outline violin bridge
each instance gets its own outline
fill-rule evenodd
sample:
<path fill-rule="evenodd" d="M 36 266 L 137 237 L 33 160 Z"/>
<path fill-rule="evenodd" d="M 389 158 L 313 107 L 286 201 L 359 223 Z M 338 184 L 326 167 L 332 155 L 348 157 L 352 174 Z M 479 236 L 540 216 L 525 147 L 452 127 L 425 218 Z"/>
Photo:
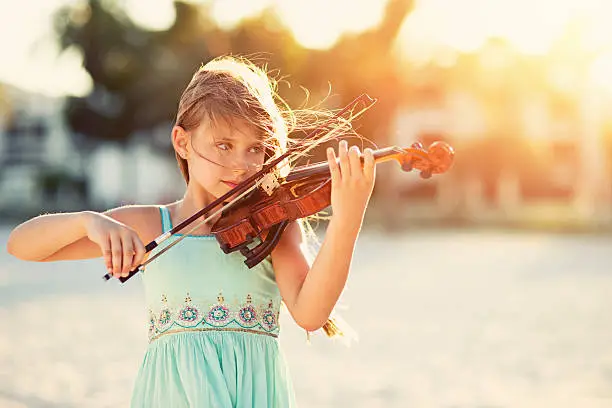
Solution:
<path fill-rule="evenodd" d="M 260 186 L 269 196 L 273 194 L 274 190 L 280 186 L 279 179 L 279 175 L 276 170 L 270 172 L 263 176 L 262 182 Z"/>

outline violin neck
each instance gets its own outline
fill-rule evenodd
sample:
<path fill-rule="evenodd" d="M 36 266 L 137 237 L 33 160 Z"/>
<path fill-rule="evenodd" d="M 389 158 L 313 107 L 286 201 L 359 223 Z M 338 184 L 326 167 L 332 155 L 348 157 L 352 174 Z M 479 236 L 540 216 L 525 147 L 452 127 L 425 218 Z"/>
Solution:
<path fill-rule="evenodd" d="M 329 176 L 330 174 L 329 166 L 327 161 L 309 165 L 299 166 L 295 168 L 287 175 L 286 180 L 288 182 L 316 176 Z M 393 160 L 403 153 L 403 149 L 393 146 L 373 151 L 374 160 L 376 164 L 386 161 Z M 363 155 L 360 159 L 363 165 Z"/>

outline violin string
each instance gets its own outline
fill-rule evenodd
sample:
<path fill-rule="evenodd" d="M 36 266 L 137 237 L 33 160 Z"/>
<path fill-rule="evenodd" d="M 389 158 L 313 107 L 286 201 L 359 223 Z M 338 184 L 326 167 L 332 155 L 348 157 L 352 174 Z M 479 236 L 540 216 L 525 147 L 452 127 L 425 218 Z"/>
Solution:
<path fill-rule="evenodd" d="M 263 180 L 259 180 L 252 186 L 246 190 L 224 206 L 217 210 L 212 214 L 203 220 L 195 224 L 195 225 L 159 251 L 136 268 L 139 270 L 160 256 L 171 248 L 176 245 L 180 242 L 190 234 L 200 227 L 205 224 L 225 210 L 229 208 L 239 201 L 242 198 L 259 186 Z M 169 235 L 167 238 L 159 242 L 160 244 L 165 241 L 173 235 Z"/>

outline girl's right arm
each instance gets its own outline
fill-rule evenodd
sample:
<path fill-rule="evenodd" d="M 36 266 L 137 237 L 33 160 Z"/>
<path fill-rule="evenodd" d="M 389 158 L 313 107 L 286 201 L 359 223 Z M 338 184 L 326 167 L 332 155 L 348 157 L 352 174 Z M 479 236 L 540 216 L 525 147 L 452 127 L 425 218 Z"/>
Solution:
<path fill-rule="evenodd" d="M 48 214 L 36 217 L 18 226 L 11 232 L 7 245 L 7 251 L 12 255 L 22 260 L 43 262 L 64 260 L 87 259 L 103 256 L 108 270 L 114 277 L 127 276 L 130 271 L 141 263 L 145 255 L 145 249 L 137 232 L 131 227 L 124 223 L 138 214 L 138 209 L 134 207 L 122 207 L 107 212 L 103 214 L 89 211 L 72 213 Z"/>

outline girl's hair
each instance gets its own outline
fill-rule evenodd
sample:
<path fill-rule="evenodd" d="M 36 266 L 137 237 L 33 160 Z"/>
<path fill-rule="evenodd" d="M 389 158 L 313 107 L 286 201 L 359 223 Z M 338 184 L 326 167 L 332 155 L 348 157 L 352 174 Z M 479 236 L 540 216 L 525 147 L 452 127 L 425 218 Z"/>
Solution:
<path fill-rule="evenodd" d="M 204 121 L 213 126 L 220 121 L 230 121 L 234 119 L 246 120 L 260 130 L 266 144 L 266 160 L 282 154 L 287 146 L 289 132 L 285 116 L 293 116 L 288 108 L 284 113 L 279 109 L 276 100 L 282 101 L 276 92 L 276 83 L 269 78 L 265 72 L 244 58 L 224 56 L 212 60 L 200 68 L 193 76 L 180 98 L 176 121 L 176 125 L 188 131 L 196 128 Z M 188 162 L 176 153 L 176 159 L 185 181 L 189 182 Z"/>
<path fill-rule="evenodd" d="M 261 132 L 266 148 L 266 160 L 282 155 L 290 144 L 300 143 L 308 151 L 313 147 L 330 140 L 342 137 L 354 137 L 362 139 L 352 128 L 352 110 L 346 118 L 331 120 L 335 113 L 319 106 L 315 109 L 302 109 L 292 110 L 277 92 L 277 82 L 268 76 L 267 72 L 243 57 L 233 56 L 223 56 L 214 59 L 199 68 L 193 76 L 180 98 L 176 120 L 176 125 L 188 131 L 196 128 L 205 121 L 210 127 L 221 121 L 228 123 L 235 119 L 247 121 Z M 294 132 L 306 132 L 316 128 L 323 130 L 321 137 L 308 141 L 291 139 L 289 135 Z M 185 181 L 189 182 L 188 162 L 176 153 L 176 159 Z M 290 169 L 286 165 L 280 169 L 282 174 Z M 297 152 L 297 157 L 306 155 Z"/>
<path fill-rule="evenodd" d="M 316 111 L 292 111 L 277 92 L 277 84 L 267 73 L 244 57 L 230 56 L 223 56 L 214 59 L 199 68 L 195 73 L 180 98 L 176 120 L 176 125 L 188 131 L 196 128 L 205 121 L 212 126 L 221 121 L 230 121 L 236 119 L 245 120 L 261 131 L 266 148 L 265 160 L 282 155 L 290 142 L 289 133 L 299 129 L 317 126 L 318 118 L 330 116 L 330 113 L 322 110 Z M 317 245 L 316 236 L 310 223 L 305 219 L 298 220 L 304 241 L 306 254 L 313 258 L 314 252 L 311 246 Z M 175 156 L 180 170 L 186 183 L 189 183 L 188 162 L 175 151 Z M 310 119 L 301 119 L 302 124 L 298 125 L 298 117 L 306 118 L 308 115 Z M 283 172 L 289 172 L 288 167 Z"/>

